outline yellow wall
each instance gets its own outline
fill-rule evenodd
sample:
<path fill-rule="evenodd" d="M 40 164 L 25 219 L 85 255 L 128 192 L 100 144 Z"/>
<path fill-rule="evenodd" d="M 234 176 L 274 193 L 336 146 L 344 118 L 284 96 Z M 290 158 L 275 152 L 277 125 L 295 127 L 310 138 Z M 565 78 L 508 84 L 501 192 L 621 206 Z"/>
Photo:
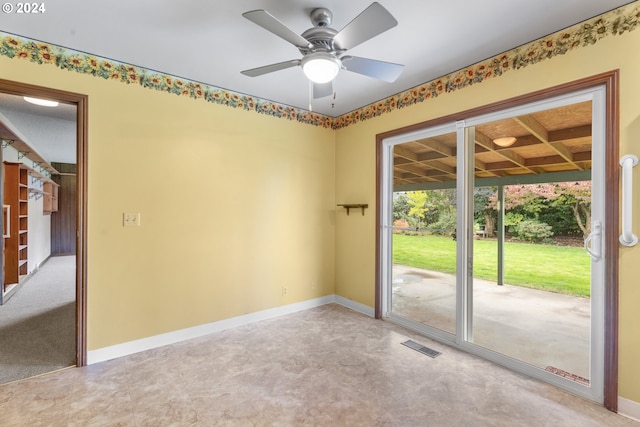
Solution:
<path fill-rule="evenodd" d="M 371 206 L 375 204 L 375 138 L 376 134 L 553 86 L 611 70 L 620 69 L 620 153 L 640 154 L 640 57 L 637 53 L 640 42 L 640 30 L 617 36 L 610 36 L 593 45 L 539 63 L 455 92 L 444 94 L 437 98 L 338 130 L 336 140 L 336 201 L 368 202 Z M 366 305 L 374 306 L 375 230 L 375 212 L 369 211 L 363 219 L 336 215 L 336 293 Z M 640 403 L 640 368 L 637 363 L 640 358 L 640 292 L 640 246 L 631 249 L 623 248 L 620 253 L 620 322 L 619 395 Z M 640 174 L 635 173 L 634 188 L 640 188 Z M 640 197 L 635 197 L 634 212 L 640 211 Z"/>
<path fill-rule="evenodd" d="M 90 350 L 322 296 L 334 294 L 334 174 L 334 131 L 200 101 L 61 70 L 48 66 L 0 57 L 0 78 L 81 93 L 89 96 L 88 181 L 88 346 Z M 141 212 L 141 227 L 122 227 L 122 212 Z M 281 287 L 288 287 L 283 297 Z"/>

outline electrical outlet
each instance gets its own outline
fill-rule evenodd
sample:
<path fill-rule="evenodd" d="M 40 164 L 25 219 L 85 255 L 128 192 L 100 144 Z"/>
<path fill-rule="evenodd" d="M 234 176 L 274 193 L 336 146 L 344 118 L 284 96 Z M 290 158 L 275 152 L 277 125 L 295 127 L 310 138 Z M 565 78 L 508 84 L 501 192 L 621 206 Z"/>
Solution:
<path fill-rule="evenodd" d="M 125 213 L 127 212 L 123 213 L 123 226 L 127 227 L 128 226 L 140 226 L 140 213 Z"/>
<path fill-rule="evenodd" d="M 287 293 L 287 289 L 286 287 L 282 287 L 282 294 L 284 297 Z"/>

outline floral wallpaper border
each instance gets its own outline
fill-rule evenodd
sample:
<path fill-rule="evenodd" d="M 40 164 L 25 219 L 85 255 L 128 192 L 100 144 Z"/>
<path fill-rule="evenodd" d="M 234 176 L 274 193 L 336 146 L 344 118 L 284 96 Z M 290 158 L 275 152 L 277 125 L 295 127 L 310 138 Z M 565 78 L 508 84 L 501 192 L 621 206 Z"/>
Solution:
<path fill-rule="evenodd" d="M 635 2 L 573 26 L 478 63 L 469 66 L 463 69 L 407 90 L 375 103 L 358 109 L 333 119 L 334 130 L 398 109 L 426 101 L 447 93 L 500 76 L 511 70 L 516 70 L 568 52 L 584 46 L 591 45 L 608 36 L 618 35 L 632 31 L 639 27 L 640 15 L 640 5 Z"/>
<path fill-rule="evenodd" d="M 334 118 L 298 108 L 285 105 L 251 96 L 230 91 L 202 83 L 185 79 L 108 59 L 64 48 L 51 44 L 30 40 L 23 37 L 0 31 L 0 55 L 41 64 L 48 64 L 67 70 L 128 84 L 135 84 L 151 89 L 241 109 L 327 128 L 332 128 Z"/>
<path fill-rule="evenodd" d="M 326 128 L 339 129 L 401 108 L 420 103 L 447 93 L 500 76 L 506 72 L 519 69 L 582 47 L 594 44 L 604 37 L 618 35 L 638 29 L 640 20 L 640 6 L 637 1 L 496 56 L 454 72 L 338 117 L 332 117 L 243 94 L 237 93 L 202 83 L 188 80 L 49 44 L 35 41 L 0 31 L 0 55 L 41 64 L 48 64 L 64 69 L 129 84 L 137 84 L 143 87 L 214 103 Z"/>

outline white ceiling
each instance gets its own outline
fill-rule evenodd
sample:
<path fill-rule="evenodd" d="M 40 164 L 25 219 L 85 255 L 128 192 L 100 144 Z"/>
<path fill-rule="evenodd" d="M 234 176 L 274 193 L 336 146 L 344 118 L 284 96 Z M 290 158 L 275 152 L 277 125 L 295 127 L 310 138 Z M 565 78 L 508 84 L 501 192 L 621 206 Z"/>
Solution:
<path fill-rule="evenodd" d="M 316 7 L 328 7 L 333 13 L 333 28 L 339 30 L 371 4 L 371 0 L 182 0 L 110 0 L 57 0 L 45 3 L 46 12 L 34 15 L 2 14 L 0 30 L 242 93 L 305 109 L 309 106 L 309 85 L 300 68 L 296 67 L 253 78 L 242 75 L 239 71 L 301 57 L 297 48 L 242 17 L 242 12 L 264 8 L 298 34 L 311 27 L 309 12 Z M 397 82 L 388 83 L 345 71 L 338 76 L 334 84 L 336 96 L 314 101 L 312 110 L 332 116 L 338 116 L 549 34 L 630 2 L 626 0 L 475 0 L 441 1 L 407 0 L 379 0 L 398 21 L 398 26 L 348 51 L 352 55 L 404 64 L 405 68 Z"/>
<path fill-rule="evenodd" d="M 50 163 L 55 162 L 76 164 L 76 105 L 62 104 L 55 108 L 38 106 L 26 102 L 23 98 L 19 96 L 0 93 L 0 120 L 13 130 L 17 137 L 24 141 Z"/>

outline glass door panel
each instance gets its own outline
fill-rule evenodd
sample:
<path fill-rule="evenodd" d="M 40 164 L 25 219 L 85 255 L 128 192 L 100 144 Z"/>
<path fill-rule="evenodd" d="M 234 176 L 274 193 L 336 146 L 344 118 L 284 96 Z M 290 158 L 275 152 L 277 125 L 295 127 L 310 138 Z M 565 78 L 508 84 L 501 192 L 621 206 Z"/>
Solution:
<path fill-rule="evenodd" d="M 393 314 L 417 323 L 454 335 L 456 331 L 456 220 L 456 132 L 414 139 L 393 147 L 393 193 L 392 258 L 390 307 Z"/>
<path fill-rule="evenodd" d="M 474 191 L 474 216 L 472 318 L 468 340 L 477 345 L 584 385 L 590 383 L 591 260 L 584 248 L 584 239 L 588 236 L 591 216 L 591 132 L 591 102 L 589 101 L 475 126 L 477 159 L 486 168 L 476 172 Z M 491 177 L 491 164 L 503 164 L 500 177 Z M 497 137 L 516 137 L 504 146 L 498 145 Z M 546 134 L 531 131 L 533 127 L 546 130 Z M 580 136 L 574 131 L 579 125 L 583 131 Z M 522 175 L 515 178 L 506 174 Z"/>

